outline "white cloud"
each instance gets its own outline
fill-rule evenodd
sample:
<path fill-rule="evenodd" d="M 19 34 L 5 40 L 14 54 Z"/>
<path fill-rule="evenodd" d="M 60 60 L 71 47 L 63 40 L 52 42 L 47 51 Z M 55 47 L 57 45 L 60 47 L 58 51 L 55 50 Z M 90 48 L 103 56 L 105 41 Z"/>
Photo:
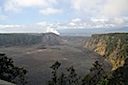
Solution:
<path fill-rule="evenodd" d="M 73 26 L 77 25 L 75 23 L 71 22 L 70 21 L 69 25 Z"/>
<path fill-rule="evenodd" d="M 24 26 L 18 25 L 0 25 L 0 28 L 16 28 L 14 27 L 19 28 Z"/>
<path fill-rule="evenodd" d="M 127 17 L 122 17 L 126 20 L 128 20 L 128 15 Z"/>
<path fill-rule="evenodd" d="M 3 33 L 16 33 L 25 32 L 26 30 L 25 31 L 24 26 L 20 25 L 0 25 L 0 32 Z"/>
<path fill-rule="evenodd" d="M 16 0 L 7 0 L 6 4 L 4 4 L 4 11 L 12 11 L 16 13 L 20 12 L 19 11 L 18 4 L 14 1 Z"/>
<path fill-rule="evenodd" d="M 34 24 L 36 25 L 0 25 L 0 33 L 43 33 L 50 32 L 54 33 L 58 35 L 60 35 L 60 34 L 56 29 L 56 28 L 51 27 L 54 26 L 49 24 L 45 25 L 40 25 Z"/>
<path fill-rule="evenodd" d="M 122 15 L 126 12 L 128 11 L 128 3 L 127 5 L 128 1 L 128 0 L 116 0 L 118 1 L 112 0 L 107 0 L 107 2 L 106 3 L 100 11 L 101 11 L 101 15 L 102 14 L 109 17 L 121 16 Z"/>
<path fill-rule="evenodd" d="M 5 33 L 41 33 L 52 32 L 59 35 L 60 33 L 56 30 L 61 29 L 80 29 L 95 28 L 105 28 L 114 27 L 123 26 L 127 26 L 128 24 L 128 19 L 127 17 L 123 17 L 109 18 L 97 18 L 93 17 L 90 21 L 85 21 L 80 19 L 80 21 L 79 23 L 75 22 L 78 21 L 79 21 L 79 20 L 75 19 L 77 20 L 74 19 L 70 20 L 70 22 L 61 23 L 49 24 L 46 22 L 39 22 L 33 25 L 0 25 L 0 32 Z"/>
<path fill-rule="evenodd" d="M 20 6 L 26 7 L 37 6 L 47 6 L 49 4 L 44 0 L 15 0 L 16 3 Z"/>
<path fill-rule="evenodd" d="M 36 24 L 36 25 L 45 26 L 48 24 L 45 22 L 39 22 L 37 23 Z"/>
<path fill-rule="evenodd" d="M 6 20 L 8 17 L 4 15 L 0 15 L 0 21 L 3 20 L 1 21 L 6 21 Z"/>
<path fill-rule="evenodd" d="M 60 35 L 60 33 L 56 30 L 52 28 L 48 27 L 50 28 L 47 28 L 46 32 L 50 32 L 54 33 L 58 35 Z"/>
<path fill-rule="evenodd" d="M 5 21 L 9 18 L 7 16 L 3 14 L 3 10 L 1 4 L 0 5 L 0 21 Z"/>
<path fill-rule="evenodd" d="M 36 25 L 0 25 L 0 32 L 5 33 L 42 33 L 46 31 L 46 29 Z"/>
<path fill-rule="evenodd" d="M 106 17 L 101 18 L 100 16 L 100 18 L 92 17 L 91 20 L 91 22 L 95 22 L 93 23 L 99 22 L 104 23 L 109 21 L 109 18 L 104 18 Z"/>
<path fill-rule="evenodd" d="M 33 6 L 37 7 L 42 8 L 48 7 L 51 7 L 58 2 L 55 0 L 7 0 L 5 4 L 4 5 L 4 10 L 7 11 L 11 11 L 17 13 L 21 11 L 22 9 L 22 7 L 35 7 Z"/>
<path fill-rule="evenodd" d="M 126 15 L 128 14 L 127 10 L 128 12 L 128 4 L 127 6 L 128 0 L 116 0 L 118 1 L 112 0 L 71 0 L 72 8 L 76 10 L 78 13 L 78 10 L 81 14 L 85 14 L 86 17 L 86 15 L 97 16 L 103 16 L 112 17 L 123 16 L 124 14 Z"/>
<path fill-rule="evenodd" d="M 40 10 L 40 13 L 44 15 L 54 14 L 58 14 L 63 12 L 63 11 L 59 9 L 49 8 L 45 8 L 47 9 Z"/>
<path fill-rule="evenodd" d="M 75 22 L 76 23 L 81 21 L 81 19 L 79 18 L 74 18 L 76 19 L 72 19 L 71 22 Z"/>
<path fill-rule="evenodd" d="M 128 20 L 126 20 L 122 17 L 117 17 L 115 18 L 111 18 L 108 23 L 115 24 L 117 26 L 121 25 L 128 24 Z"/>
<path fill-rule="evenodd" d="M 102 4 L 103 6 L 102 2 L 103 4 L 103 0 L 71 0 L 72 8 L 76 10 L 84 13 L 84 14 L 88 14 L 89 13 L 91 15 L 95 15 L 92 13 L 97 13 L 101 6 Z"/>
<path fill-rule="evenodd" d="M 120 17 L 106 18 L 94 18 L 94 16 L 91 20 L 91 25 L 95 27 L 96 26 L 100 28 L 103 27 L 103 28 L 108 27 L 112 27 L 125 26 L 128 24 L 128 19 L 125 17 L 121 17 L 120 15 Z"/>

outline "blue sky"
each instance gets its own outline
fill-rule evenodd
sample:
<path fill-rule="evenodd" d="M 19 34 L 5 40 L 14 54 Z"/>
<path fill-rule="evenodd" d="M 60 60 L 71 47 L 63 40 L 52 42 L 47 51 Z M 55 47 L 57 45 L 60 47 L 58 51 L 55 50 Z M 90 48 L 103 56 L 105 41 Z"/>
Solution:
<path fill-rule="evenodd" d="M 55 31 L 59 29 L 79 29 L 104 28 L 108 28 L 128 26 L 128 4 L 127 6 L 128 0 L 82 0 L 0 0 L 0 32 L 42 32 Z"/>

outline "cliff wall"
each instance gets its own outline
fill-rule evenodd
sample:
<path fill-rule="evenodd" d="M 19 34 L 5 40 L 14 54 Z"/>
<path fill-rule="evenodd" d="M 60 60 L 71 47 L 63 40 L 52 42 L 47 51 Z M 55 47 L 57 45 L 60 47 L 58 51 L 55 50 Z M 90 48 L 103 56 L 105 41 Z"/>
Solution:
<path fill-rule="evenodd" d="M 113 70 L 114 70 L 119 67 L 122 66 L 123 66 L 125 59 L 128 58 L 128 33 L 111 33 L 107 34 L 96 34 L 91 36 L 91 37 L 85 45 L 84 47 L 88 48 L 92 50 L 93 50 L 98 53 L 104 57 L 112 63 Z"/>

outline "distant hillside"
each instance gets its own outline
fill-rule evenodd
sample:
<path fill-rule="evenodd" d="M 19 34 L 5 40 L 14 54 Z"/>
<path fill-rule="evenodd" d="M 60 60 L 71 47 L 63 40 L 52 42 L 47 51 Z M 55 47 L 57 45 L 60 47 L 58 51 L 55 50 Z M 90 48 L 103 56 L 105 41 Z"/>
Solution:
<path fill-rule="evenodd" d="M 22 33 L 11 33 L 9 34 L 0 34 L 0 46 L 15 46 L 19 45 L 17 46 L 22 45 L 31 45 L 36 44 L 41 42 L 41 34 L 36 34 Z"/>
<path fill-rule="evenodd" d="M 128 58 L 128 33 L 110 33 L 108 34 L 98 34 L 92 35 L 88 42 L 86 43 L 84 47 L 91 49 L 103 56 L 112 63 L 113 69 L 113 70 L 123 65 L 126 58 Z"/>
<path fill-rule="evenodd" d="M 128 26 L 123 26 L 125 27 L 117 27 L 103 28 L 86 28 L 80 29 L 82 28 L 75 29 L 69 28 L 71 29 L 62 29 L 58 30 L 61 35 L 65 35 L 68 36 L 66 35 L 75 36 L 91 36 L 93 34 L 101 34 L 102 32 L 102 34 L 106 33 L 110 33 L 121 32 L 128 32 Z"/>
<path fill-rule="evenodd" d="M 56 34 L 52 33 L 45 33 L 44 35 L 43 33 L 42 40 L 42 45 L 45 46 L 49 46 L 62 45 L 66 43 L 66 40 L 65 40 L 60 36 Z"/>
<path fill-rule="evenodd" d="M 13 33 L 7 34 L 9 33 L 5 34 L 0 34 L 0 46 L 5 47 L 12 46 L 16 46 L 29 45 L 38 44 L 42 44 L 44 46 L 49 46 L 60 45 L 65 44 L 68 42 L 65 40 L 60 36 L 53 33 L 46 33 L 40 34 L 42 33 L 38 34 L 26 33 Z"/>

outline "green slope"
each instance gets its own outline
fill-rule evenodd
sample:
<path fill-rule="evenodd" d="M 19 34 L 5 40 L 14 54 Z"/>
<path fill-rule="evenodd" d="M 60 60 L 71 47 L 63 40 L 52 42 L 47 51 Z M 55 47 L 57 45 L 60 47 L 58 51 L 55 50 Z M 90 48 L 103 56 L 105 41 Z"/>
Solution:
<path fill-rule="evenodd" d="M 124 63 L 124 61 L 127 57 L 128 59 L 128 33 L 111 33 L 107 34 L 98 34 L 92 35 L 88 42 L 86 43 L 84 47 L 91 49 L 98 53 L 104 57 L 112 63 L 113 69 L 113 70 L 123 65 Z"/>

